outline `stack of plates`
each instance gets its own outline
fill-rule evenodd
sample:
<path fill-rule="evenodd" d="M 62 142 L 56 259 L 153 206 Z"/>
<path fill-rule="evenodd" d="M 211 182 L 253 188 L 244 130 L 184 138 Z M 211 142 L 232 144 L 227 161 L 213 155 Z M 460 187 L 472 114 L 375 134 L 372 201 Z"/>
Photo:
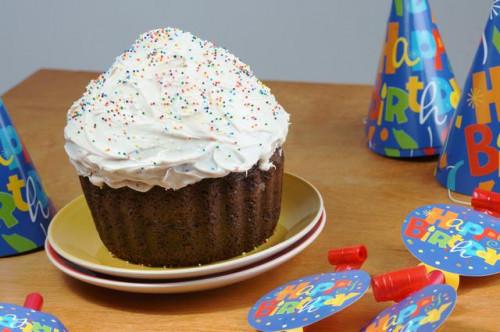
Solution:
<path fill-rule="evenodd" d="M 318 237 L 324 227 L 326 220 L 321 195 L 310 183 L 294 175 L 285 174 L 283 186 L 282 211 L 275 233 L 268 241 L 251 252 L 231 259 L 207 265 L 177 268 L 155 268 L 132 264 L 111 255 L 100 240 L 84 197 L 80 196 L 61 209 L 51 222 L 46 243 L 46 252 L 49 259 L 59 270 L 68 275 L 84 282 L 111 289 L 133 292 L 148 293 L 182 293 L 216 288 L 248 279 L 265 272 L 287 261 L 302 251 Z"/>

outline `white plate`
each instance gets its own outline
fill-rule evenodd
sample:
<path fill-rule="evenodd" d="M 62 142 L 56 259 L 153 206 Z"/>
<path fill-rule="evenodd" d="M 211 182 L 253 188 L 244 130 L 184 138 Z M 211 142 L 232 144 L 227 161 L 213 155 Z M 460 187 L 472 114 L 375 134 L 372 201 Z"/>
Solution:
<path fill-rule="evenodd" d="M 254 277 L 280 265 L 294 257 L 312 243 L 319 235 L 323 229 L 326 223 L 326 216 L 323 211 L 323 216 L 308 234 L 290 247 L 272 256 L 233 272 L 225 272 L 212 276 L 208 276 L 177 280 L 141 280 L 137 280 L 108 276 L 93 272 L 77 266 L 67 261 L 53 250 L 48 242 L 46 244 L 46 252 L 49 259 L 56 267 L 64 273 L 83 282 L 110 289 L 129 292 L 142 293 L 184 293 L 212 289 L 232 284 Z"/>
<path fill-rule="evenodd" d="M 120 277 L 147 279 L 174 279 L 203 276 L 233 270 L 256 262 L 271 256 L 295 243 L 311 230 L 321 216 L 323 209 L 323 201 L 319 192 L 312 184 L 297 176 L 285 173 L 283 181 L 282 209 L 276 232 L 268 241 L 251 252 L 244 255 L 207 265 L 180 268 L 150 267 L 129 263 L 111 255 L 99 238 L 87 205 L 82 195 L 61 209 L 51 222 L 48 232 L 48 239 L 51 246 L 60 256 L 77 265 L 93 271 Z"/>

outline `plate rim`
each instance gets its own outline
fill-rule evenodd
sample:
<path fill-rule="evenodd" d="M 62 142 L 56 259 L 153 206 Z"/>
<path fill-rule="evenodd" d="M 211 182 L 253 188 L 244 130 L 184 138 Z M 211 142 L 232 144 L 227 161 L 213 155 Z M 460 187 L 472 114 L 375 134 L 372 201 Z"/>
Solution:
<path fill-rule="evenodd" d="M 301 231 L 289 238 L 261 251 L 247 256 L 243 256 L 235 259 L 233 258 L 207 265 L 175 268 L 159 270 L 144 270 L 119 268 L 91 262 L 72 255 L 59 246 L 53 239 L 52 222 L 50 223 L 47 234 L 47 238 L 52 248 L 60 255 L 67 260 L 78 265 L 93 271 L 114 276 L 144 279 L 170 279 L 200 276 L 212 274 L 226 271 L 247 265 L 263 259 L 292 245 L 298 241 L 313 228 L 321 217 L 324 210 L 324 203 L 321 194 L 317 188 L 308 181 L 301 177 L 292 173 L 285 172 L 284 176 L 290 176 L 302 182 L 312 189 L 319 201 L 319 209 L 309 223 Z M 57 213 L 54 219 L 61 213 L 67 209 L 77 200 L 83 198 L 83 193 L 69 202 L 62 208 Z"/>
<path fill-rule="evenodd" d="M 211 278 L 228 274 L 234 273 L 251 268 L 259 264 L 265 263 L 275 258 L 284 254 L 287 250 L 295 248 L 315 234 L 320 227 L 323 220 L 323 212 L 320 220 L 317 221 L 312 229 L 295 243 L 288 247 L 270 256 L 256 262 L 233 269 L 208 275 L 188 277 L 175 279 L 168 278 L 162 279 L 149 279 L 133 278 L 109 275 L 94 271 L 70 261 L 66 259 L 57 253 L 52 246 L 49 241 L 46 241 L 46 248 L 49 254 L 53 256 L 57 256 L 57 259 L 63 260 L 65 265 L 79 273 L 85 274 L 91 276 L 95 276 L 102 279 L 118 281 L 142 283 L 161 283 L 162 281 L 175 282 L 194 280 L 205 278 Z"/>
<path fill-rule="evenodd" d="M 289 251 L 283 251 L 283 254 L 262 264 L 258 264 L 248 269 L 244 269 L 233 273 L 229 273 L 214 277 L 207 276 L 203 276 L 194 280 L 171 282 L 166 279 L 164 283 L 148 283 L 117 281 L 91 276 L 66 266 L 56 260 L 48 250 L 45 251 L 50 262 L 59 270 L 64 274 L 85 283 L 104 288 L 120 291 L 135 293 L 150 293 L 161 294 L 186 293 L 218 288 L 226 286 L 249 279 L 279 266 L 297 255 L 311 245 L 323 231 L 327 223 L 327 218 L 326 211 L 323 209 L 318 229 L 300 243 L 295 247 Z"/>

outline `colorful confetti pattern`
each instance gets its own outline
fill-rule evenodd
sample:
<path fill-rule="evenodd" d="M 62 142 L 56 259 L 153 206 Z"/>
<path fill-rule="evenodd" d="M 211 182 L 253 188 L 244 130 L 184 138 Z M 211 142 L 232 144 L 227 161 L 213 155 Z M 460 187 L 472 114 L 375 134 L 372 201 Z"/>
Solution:
<path fill-rule="evenodd" d="M 406 218 L 403 224 L 402 231 L 403 242 L 409 250 L 417 259 L 426 264 L 444 271 L 466 276 L 483 276 L 496 274 L 500 273 L 500 252 L 498 251 L 500 243 L 500 219 L 461 206 L 438 204 L 424 206 L 412 211 Z"/>
<path fill-rule="evenodd" d="M 413 294 L 399 303 L 395 304 L 382 312 L 376 317 L 370 325 L 362 330 L 365 332 L 380 332 L 384 331 L 391 332 L 403 331 L 422 332 L 434 332 L 446 320 L 453 310 L 455 305 L 457 296 L 455 291 L 451 286 L 445 285 L 431 285 Z"/>
<path fill-rule="evenodd" d="M 469 195 L 478 187 L 489 191 L 500 192 L 500 171 L 499 167 L 500 143 L 500 20 L 499 12 L 500 8 L 500 1 L 494 1 L 484 34 L 465 86 L 464 93 L 452 123 L 449 136 L 442 155 L 439 161 L 436 176 L 438 181 L 450 190 Z"/>
<path fill-rule="evenodd" d="M 370 276 L 365 272 L 358 270 L 336 273 L 326 273 L 305 277 L 280 286 L 262 297 L 251 309 L 248 315 L 248 320 L 251 326 L 260 331 L 276 331 L 292 329 L 310 325 L 344 309 L 360 299 L 368 289 L 370 284 Z"/>
<path fill-rule="evenodd" d="M 379 66 L 378 74 L 372 97 L 366 128 L 369 148 L 378 154 L 395 158 L 427 156 L 439 154 L 445 140 L 448 127 L 459 100 L 460 90 L 452 72 L 438 28 L 433 21 L 428 2 L 424 0 L 394 0 L 388 24 L 386 39 Z"/>
<path fill-rule="evenodd" d="M 15 305 L 3 303 L 0 303 L 0 331 L 3 332 L 66 332 L 67 330 L 58 319 L 48 314 L 34 310 Z"/>
<path fill-rule="evenodd" d="M 0 101 L 0 230 L 0 256 L 8 256 L 32 250 L 43 246 L 48 225 L 55 211 L 49 199 L 45 193 L 37 173 L 26 151 L 13 126 L 1 99 Z"/>
<path fill-rule="evenodd" d="M 65 129 L 66 151 L 80 175 L 88 177 L 93 184 L 99 186 L 105 183 L 113 188 L 126 186 L 139 191 L 146 191 L 155 186 L 176 190 L 207 178 L 217 178 L 225 176 L 232 172 L 246 172 L 258 163 L 262 171 L 272 168 L 270 158 L 283 144 L 288 133 L 289 116 L 278 103 L 268 87 L 255 77 L 249 67 L 228 51 L 187 32 L 172 28 L 164 28 L 150 31 L 141 35 L 132 47 L 118 57 L 110 68 L 96 80 L 90 82 L 85 93 L 69 110 Z"/>

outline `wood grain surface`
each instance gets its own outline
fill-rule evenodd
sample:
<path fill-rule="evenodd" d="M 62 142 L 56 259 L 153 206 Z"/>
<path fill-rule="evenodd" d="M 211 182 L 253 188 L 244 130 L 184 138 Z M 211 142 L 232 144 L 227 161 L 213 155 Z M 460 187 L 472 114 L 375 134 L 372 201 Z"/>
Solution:
<path fill-rule="evenodd" d="M 250 280 L 225 288 L 183 295 L 144 295 L 118 292 L 91 286 L 65 276 L 50 264 L 43 251 L 7 258 L 0 258 L 0 302 L 21 303 L 26 293 L 36 291 L 43 293 L 46 301 L 44 310 L 57 316 L 73 331 L 252 331 L 246 321 L 247 310 L 261 295 L 283 283 L 302 276 L 332 270 L 325 257 L 329 248 L 363 243 L 368 247 L 369 258 L 363 269 L 372 274 L 412 266 L 418 263 L 405 248 L 400 238 L 400 224 L 410 210 L 424 204 L 449 202 L 446 191 L 432 177 L 436 160 L 406 161 L 383 158 L 369 151 L 365 145 L 363 119 L 367 113 L 371 88 L 366 86 L 267 82 L 279 101 L 291 115 L 292 123 L 286 147 L 287 155 L 286 170 L 301 176 L 313 183 L 323 195 L 328 217 L 327 226 L 318 239 L 300 255 L 276 269 Z M 20 135 L 27 147 L 51 198 L 59 209 L 81 192 L 77 177 L 63 149 L 63 133 L 67 108 L 82 94 L 87 83 L 97 73 L 40 70 L 4 95 L 4 102 Z M 462 278 L 457 307 L 440 331 L 498 331 L 500 307 L 500 278 L 488 277 L 479 279 Z M 356 331 L 390 303 L 377 303 L 370 293 L 352 307 L 305 330 L 307 331 Z"/>

